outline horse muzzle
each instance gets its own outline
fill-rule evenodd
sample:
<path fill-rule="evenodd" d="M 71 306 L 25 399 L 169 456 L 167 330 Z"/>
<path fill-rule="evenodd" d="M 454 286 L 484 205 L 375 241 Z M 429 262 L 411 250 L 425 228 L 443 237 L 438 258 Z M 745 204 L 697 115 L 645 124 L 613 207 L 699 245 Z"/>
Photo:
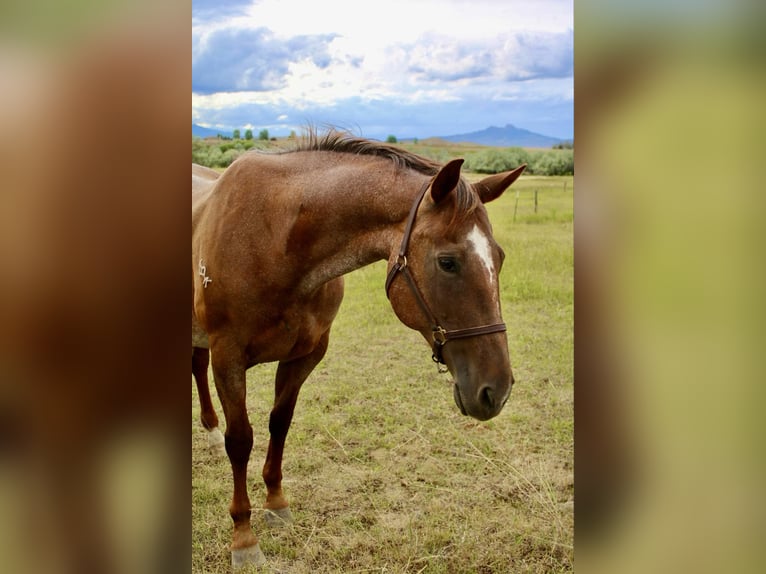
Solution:
<path fill-rule="evenodd" d="M 512 387 L 515 381 L 512 374 L 508 384 L 488 384 L 479 385 L 476 389 L 469 385 L 462 385 L 457 380 L 453 386 L 453 397 L 458 408 L 463 415 L 472 417 L 481 421 L 486 421 L 498 415 L 502 410 L 510 396 Z"/>

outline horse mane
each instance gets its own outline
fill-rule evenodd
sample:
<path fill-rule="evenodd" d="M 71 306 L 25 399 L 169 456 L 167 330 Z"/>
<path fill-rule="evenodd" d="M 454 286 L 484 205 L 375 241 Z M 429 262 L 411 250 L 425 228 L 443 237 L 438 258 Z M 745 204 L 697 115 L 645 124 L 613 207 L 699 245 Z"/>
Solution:
<path fill-rule="evenodd" d="M 291 151 L 299 152 L 306 151 L 323 151 L 380 157 L 388 159 L 399 169 L 410 169 L 422 174 L 430 176 L 436 175 L 441 168 L 442 164 L 400 148 L 383 142 L 358 137 L 348 132 L 332 128 L 321 135 L 315 128 L 309 128 L 299 142 L 298 147 Z M 477 195 L 469 184 L 461 176 L 455 194 L 456 202 L 456 210 L 455 215 L 466 216 L 473 212 L 481 202 Z"/>

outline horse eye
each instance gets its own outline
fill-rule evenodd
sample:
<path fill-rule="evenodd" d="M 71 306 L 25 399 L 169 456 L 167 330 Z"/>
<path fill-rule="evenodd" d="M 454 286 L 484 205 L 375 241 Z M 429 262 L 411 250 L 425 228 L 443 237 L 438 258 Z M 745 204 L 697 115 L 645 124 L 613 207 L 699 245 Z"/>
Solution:
<path fill-rule="evenodd" d="M 458 269 L 458 265 L 455 259 L 448 257 L 439 257 L 438 260 L 439 267 L 444 271 L 448 273 L 457 273 Z"/>

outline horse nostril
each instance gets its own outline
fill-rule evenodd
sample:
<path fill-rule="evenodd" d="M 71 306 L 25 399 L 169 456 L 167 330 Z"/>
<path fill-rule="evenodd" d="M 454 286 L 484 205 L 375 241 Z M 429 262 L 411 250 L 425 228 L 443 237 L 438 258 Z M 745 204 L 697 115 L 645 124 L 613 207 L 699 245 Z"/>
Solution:
<path fill-rule="evenodd" d="M 483 404 L 486 407 L 490 410 L 494 410 L 495 406 L 494 391 L 488 386 L 483 388 L 480 392 L 480 400 Z"/>

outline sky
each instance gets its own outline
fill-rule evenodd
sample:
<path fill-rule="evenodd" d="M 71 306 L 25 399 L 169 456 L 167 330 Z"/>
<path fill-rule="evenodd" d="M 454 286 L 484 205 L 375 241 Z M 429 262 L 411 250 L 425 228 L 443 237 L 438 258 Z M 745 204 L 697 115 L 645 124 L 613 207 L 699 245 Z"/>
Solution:
<path fill-rule="evenodd" d="M 271 135 L 286 135 L 307 125 L 333 125 L 370 138 L 448 136 L 509 124 L 563 140 L 573 138 L 573 0 L 387 0 L 383 2 L 337 0 L 192 0 L 192 122 L 216 129 L 268 129 Z"/>

